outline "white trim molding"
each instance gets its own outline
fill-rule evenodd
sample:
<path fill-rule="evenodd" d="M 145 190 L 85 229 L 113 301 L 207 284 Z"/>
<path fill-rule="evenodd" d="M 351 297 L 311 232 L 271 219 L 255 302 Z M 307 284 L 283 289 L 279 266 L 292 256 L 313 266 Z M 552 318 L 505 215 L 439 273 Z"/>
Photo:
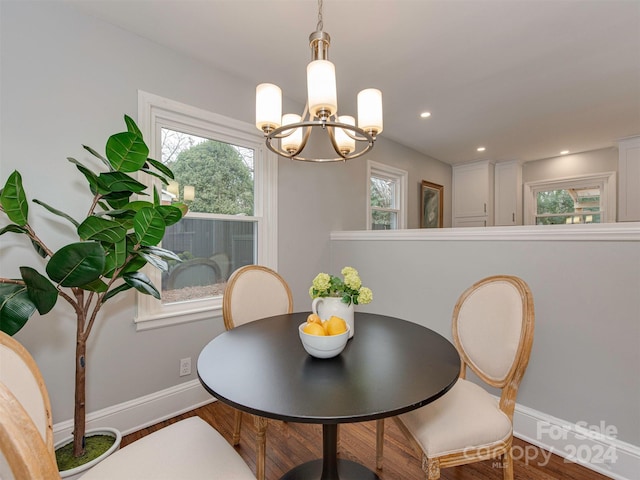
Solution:
<path fill-rule="evenodd" d="M 87 429 L 107 427 L 116 428 L 124 435 L 134 432 L 215 401 L 214 397 L 205 390 L 200 381 L 196 379 L 160 391 L 87 414 L 86 423 Z M 54 424 L 54 443 L 72 435 L 73 427 L 73 419 Z"/>
<path fill-rule="evenodd" d="M 562 457 L 568 462 L 576 463 L 616 480 L 636 480 L 640 471 L 640 447 L 622 441 L 616 438 L 617 430 L 614 425 L 605 425 L 603 421 L 598 425 L 587 425 L 586 422 L 571 423 L 521 405 L 516 405 L 514 416 L 514 436 L 536 447 L 526 451 L 514 451 L 514 457 L 526 461 L 544 462 L 550 452 Z"/>
<path fill-rule="evenodd" d="M 335 231 L 330 234 L 330 240 L 354 241 L 501 241 L 640 241 L 640 222 L 626 222 L 622 223 L 559 225 L 491 227 L 478 227 L 431 229 L 417 229 L 374 231 Z"/>

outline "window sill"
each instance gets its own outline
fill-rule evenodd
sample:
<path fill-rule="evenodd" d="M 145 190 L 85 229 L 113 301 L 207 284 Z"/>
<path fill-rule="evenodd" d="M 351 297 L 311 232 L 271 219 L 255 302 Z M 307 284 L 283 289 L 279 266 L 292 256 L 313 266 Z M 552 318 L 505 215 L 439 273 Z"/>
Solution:
<path fill-rule="evenodd" d="M 173 311 L 169 313 L 141 316 L 137 316 L 134 320 L 136 327 L 136 331 L 143 331 L 188 323 L 198 321 L 221 317 L 222 313 L 222 306 L 220 305 L 208 306 L 197 309 L 189 308 L 182 311 Z"/>

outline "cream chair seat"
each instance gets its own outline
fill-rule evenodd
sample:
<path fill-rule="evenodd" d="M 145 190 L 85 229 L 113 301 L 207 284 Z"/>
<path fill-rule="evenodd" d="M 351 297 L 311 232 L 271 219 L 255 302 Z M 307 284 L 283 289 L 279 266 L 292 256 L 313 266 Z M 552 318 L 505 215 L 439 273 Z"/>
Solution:
<path fill-rule="evenodd" d="M 285 280 L 276 272 L 268 267 L 257 265 L 247 265 L 235 270 L 230 277 L 223 298 L 223 318 L 226 330 L 230 330 L 244 324 L 266 317 L 293 312 L 293 299 L 291 291 Z M 264 480 L 265 476 L 266 439 L 267 419 L 259 416 L 253 416 L 257 431 L 257 480 Z M 232 441 L 232 445 L 238 445 L 241 437 L 242 415 L 241 410 L 236 410 L 234 433 Z M 234 361 L 243 361 L 238 356 Z"/>
<path fill-rule="evenodd" d="M 252 471 L 225 438 L 200 417 L 191 417 L 161 429 L 136 441 L 117 451 L 80 478 L 84 480 L 107 480 L 120 479 L 153 480 L 211 480 L 251 480 L 255 478 Z"/>
<path fill-rule="evenodd" d="M 129 480 L 191 480 L 206 479 L 229 480 L 250 480 L 255 478 L 252 471 L 235 450 L 214 428 L 198 417 L 191 417 L 154 432 L 117 451 L 83 476 L 84 480 L 108 479 Z M 0 331 L 0 452 L 0 478 L 7 480 L 13 477 L 18 480 L 51 479 L 59 478 L 53 448 L 50 402 L 41 373 L 32 357 L 18 341 Z"/>
<path fill-rule="evenodd" d="M 430 404 L 394 418 L 414 448 L 422 457 L 422 466 L 428 480 L 438 479 L 442 468 L 497 458 L 501 459 L 503 479 L 513 480 L 512 439 L 512 424 L 517 392 L 528 363 L 533 342 L 534 322 L 533 297 L 527 284 L 517 276 L 499 275 L 486 278 L 474 284 L 461 295 L 454 308 L 452 326 L 454 343 L 461 357 L 462 365 L 460 378 L 449 392 Z M 479 385 L 465 379 L 467 366 L 487 385 L 502 390 L 498 400 Z M 377 450 L 377 468 L 382 468 L 384 421 L 378 421 Z"/>

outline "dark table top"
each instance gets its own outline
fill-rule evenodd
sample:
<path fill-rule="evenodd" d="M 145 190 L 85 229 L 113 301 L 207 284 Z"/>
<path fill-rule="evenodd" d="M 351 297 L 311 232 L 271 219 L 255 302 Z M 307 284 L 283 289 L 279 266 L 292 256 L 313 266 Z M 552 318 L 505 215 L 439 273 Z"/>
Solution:
<path fill-rule="evenodd" d="M 306 353 L 299 338 L 298 326 L 306 321 L 309 311 L 271 317 L 246 324 L 221 334 L 204 347 L 198 359 L 197 370 L 202 384 L 215 397 L 241 410 L 274 419 L 306 423 L 337 423 L 373 420 L 403 413 L 427 404 L 446 393 L 457 380 L 460 369 L 460 358 L 453 345 L 444 337 L 429 329 L 414 323 L 383 315 L 355 312 L 355 334 L 341 354 L 331 359 L 316 359 Z"/>

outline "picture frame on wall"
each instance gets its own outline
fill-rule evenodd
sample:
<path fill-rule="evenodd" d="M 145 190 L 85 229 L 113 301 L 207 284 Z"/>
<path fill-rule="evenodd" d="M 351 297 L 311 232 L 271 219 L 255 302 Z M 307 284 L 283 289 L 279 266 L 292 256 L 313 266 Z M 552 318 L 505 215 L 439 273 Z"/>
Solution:
<path fill-rule="evenodd" d="M 423 180 L 421 183 L 420 203 L 421 207 L 420 220 L 420 228 L 443 228 L 443 196 L 444 186 Z"/>

